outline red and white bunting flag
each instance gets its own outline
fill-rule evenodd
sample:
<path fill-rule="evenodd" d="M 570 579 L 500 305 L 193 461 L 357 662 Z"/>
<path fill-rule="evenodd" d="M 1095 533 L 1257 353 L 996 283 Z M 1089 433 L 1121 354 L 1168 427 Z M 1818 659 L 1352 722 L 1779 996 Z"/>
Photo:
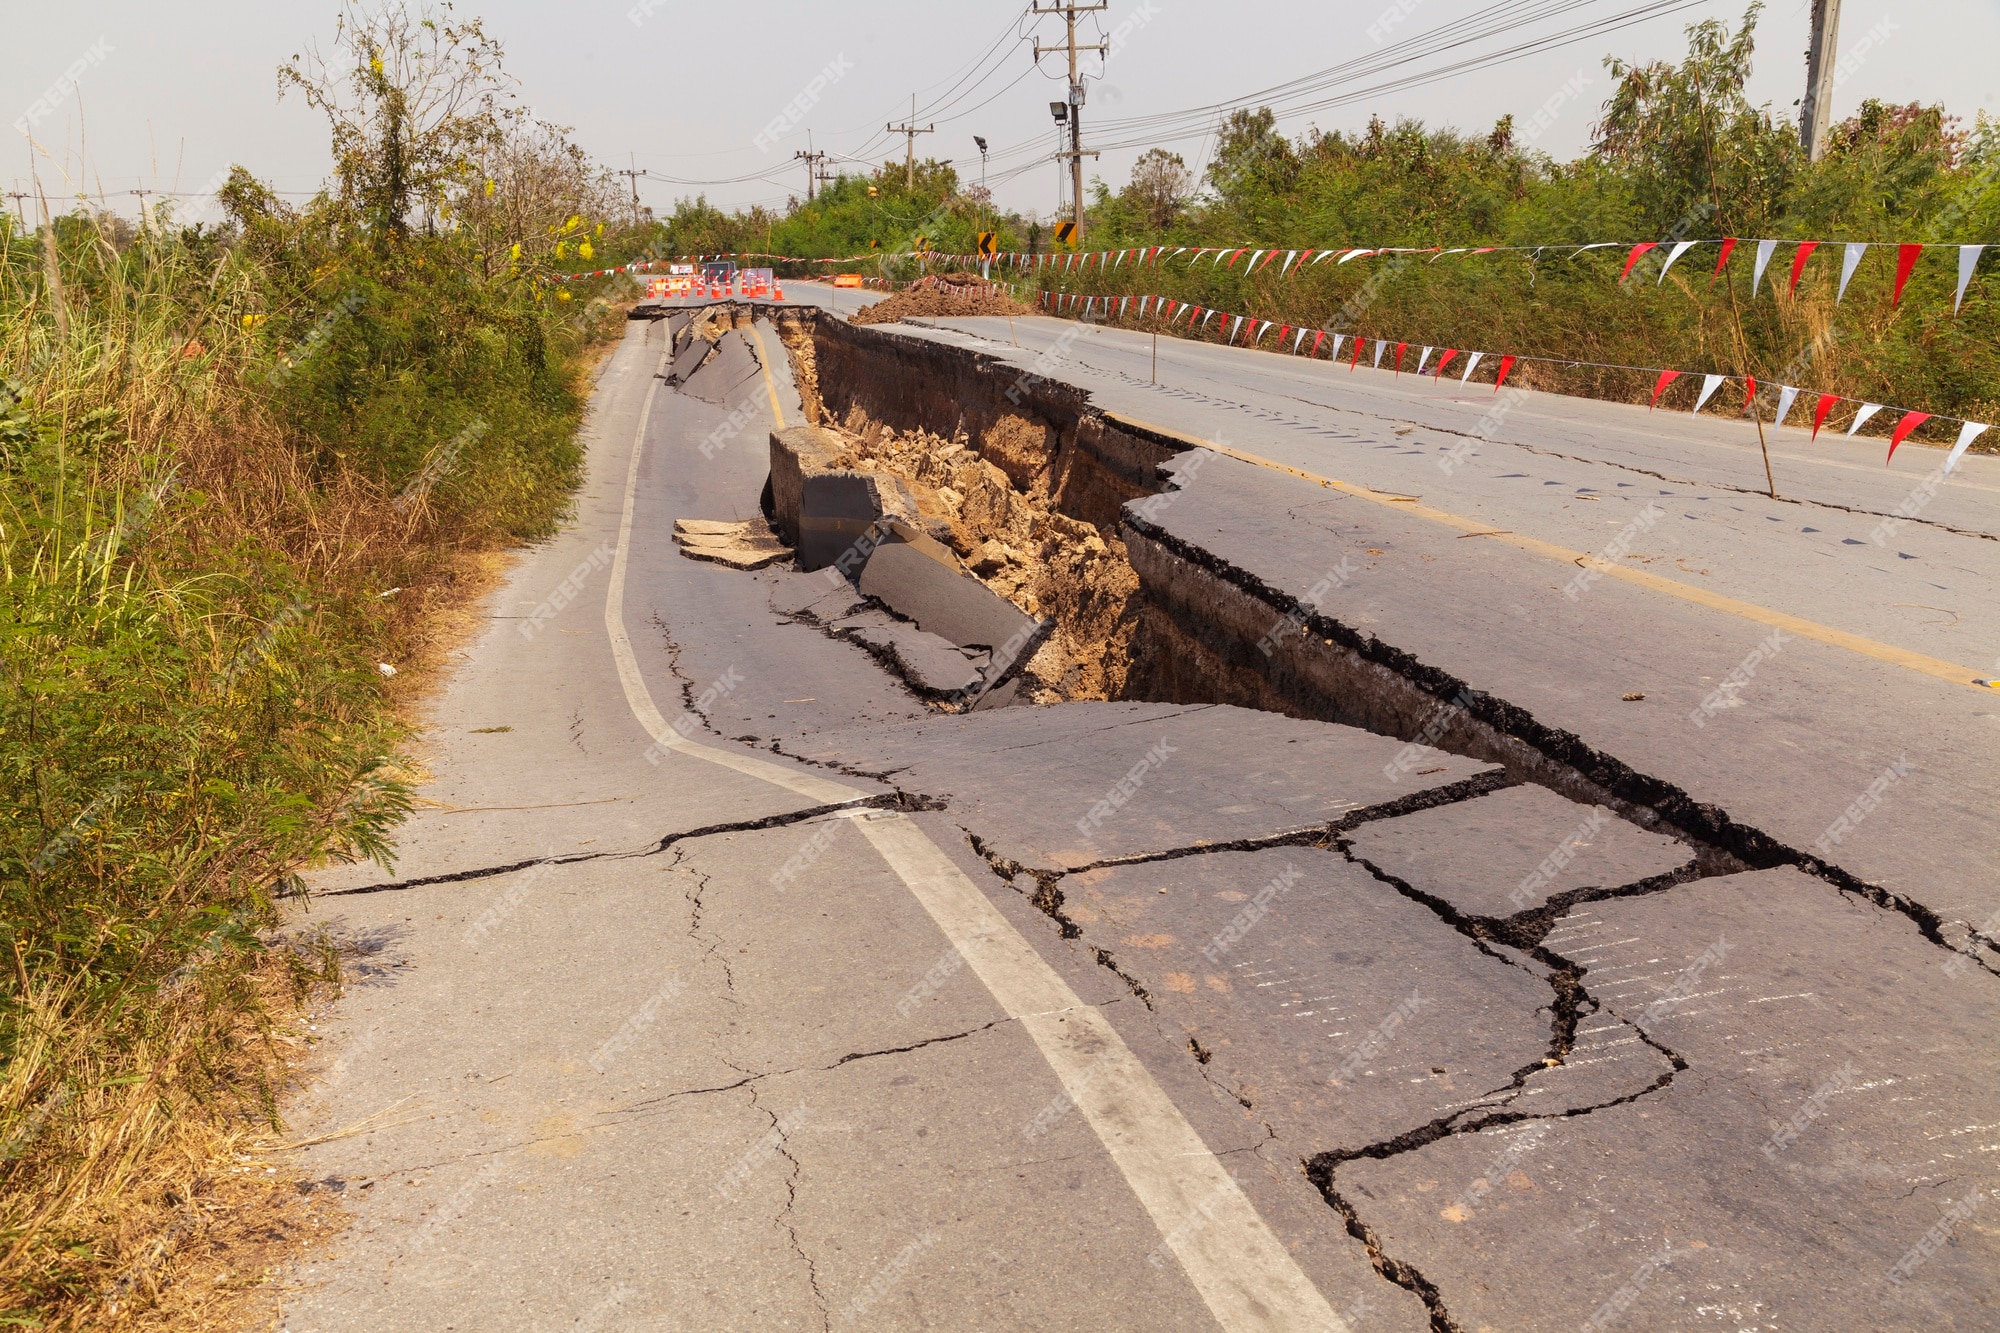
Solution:
<path fill-rule="evenodd" d="M 1350 373 L 1358 367 L 1358 363 L 1364 342 L 1363 338 L 1358 334 L 1354 336 Z M 1381 345 L 1378 339 L 1375 364 L 1378 368 L 1381 352 Z"/>
<path fill-rule="evenodd" d="M 1944 472 L 1948 475 L 1976 437 L 1988 428 L 1988 423 L 1966 421 L 1961 424 L 1961 430 L 1958 438 L 1944 465 Z"/>
<path fill-rule="evenodd" d="M 1471 375 L 1484 354 L 1480 352 L 1472 352 L 1470 356 L 1464 372 L 1461 377 L 1461 384 L 1468 382 Z"/>
<path fill-rule="evenodd" d="M 1315 266 L 1341 253 L 1340 251 L 1334 250 L 1325 250 L 1319 252 L 1317 257 L 1312 262 Z"/>
<path fill-rule="evenodd" d="M 1897 269 L 1892 297 L 1892 308 L 1899 307 L 1901 296 L 1905 285 L 1915 265 L 1921 257 L 1924 247 L 1921 243 L 1912 243 L 1899 245 Z"/>
<path fill-rule="evenodd" d="M 1908 411 L 1893 430 L 1887 457 L 1885 463 L 1891 460 L 1896 449 L 1912 432 L 1930 418 L 1932 414 L 1918 411 Z"/>
<path fill-rule="evenodd" d="M 1380 251 L 1366 249 L 1355 249 L 1346 253 L 1338 260 L 1338 264 L 1343 264 L 1357 258 L 1375 254 Z"/>
<path fill-rule="evenodd" d="M 1277 250 L 1271 250 L 1267 258 L 1265 258 L 1262 264 L 1257 266 L 1255 270 L 1260 272 L 1263 267 L 1267 267 L 1269 263 L 1277 257 Z"/>
<path fill-rule="evenodd" d="M 1800 392 L 1798 388 L 1781 385 L 1777 412 L 1773 424 L 1774 428 L 1781 426 L 1788 415 Z"/>
<path fill-rule="evenodd" d="M 1316 331 L 1314 347 L 1309 355 L 1316 356 L 1319 349 L 1327 334 L 1324 330 Z M 1339 353 L 1341 335 L 1335 335 L 1335 341 L 1329 355 L 1330 361 L 1337 361 Z"/>
<path fill-rule="evenodd" d="M 1309 331 L 1301 326 L 1294 339 L 1293 355 L 1297 354 L 1302 343 L 1305 333 Z M 1317 341 L 1315 345 L 1315 351 L 1317 348 Z"/>
<path fill-rule="evenodd" d="M 1757 395 L 1757 383 L 1754 375 L 1746 375 L 1746 396 L 1743 414 L 1748 416 L 1755 406 Z"/>
<path fill-rule="evenodd" d="M 1649 409 L 1656 406 L 1663 391 L 1682 373 L 1676 370 L 1663 370 L 1654 388 Z"/>
<path fill-rule="evenodd" d="M 1789 291 L 1795 293 L 1805 264 L 1820 242 L 1816 241 L 1804 241 L 1799 243 L 1792 266 Z"/>
<path fill-rule="evenodd" d="M 1130 251 L 1122 249 L 1118 252 L 1116 260 L 1111 267 L 1116 267 L 1122 264 L 1123 260 Z"/>
<path fill-rule="evenodd" d="M 1865 423 L 1874 415 L 1883 410 L 1884 405 L 1880 404 L 1865 403 L 1857 414 L 1847 433 L 1847 437 L 1853 437 Z"/>
<path fill-rule="evenodd" d="M 1408 344 L 1404 342 L 1398 342 L 1395 347 L 1394 364 L 1394 370 L 1396 374 L 1400 374 L 1401 363 Z"/>
<path fill-rule="evenodd" d="M 1986 246 L 1982 245 L 1960 245 L 1960 251 L 1958 279 L 1954 303 L 1954 316 L 1958 313 L 1966 290 L 1977 266 L 1981 253 Z"/>
<path fill-rule="evenodd" d="M 1294 261 L 1297 257 L 1299 252 L 1295 250 L 1287 251 L 1285 260 L 1281 267 L 1279 276 L 1283 277 L 1289 269 Z"/>
<path fill-rule="evenodd" d="M 1429 357 L 1436 348 L 1427 345 L 1423 348 L 1418 367 L 1415 372 L 1419 375 L 1425 372 Z"/>
<path fill-rule="evenodd" d="M 1512 355 L 1503 355 L 1496 379 L 1495 388 L 1496 395 L 1504 383 L 1510 370 L 1516 361 L 1516 357 Z"/>
<path fill-rule="evenodd" d="M 1860 242 L 1848 242 L 1844 247 L 1842 270 L 1836 298 L 1837 305 L 1844 297 L 1844 292 L 1870 243 Z"/>
<path fill-rule="evenodd" d="M 1774 240 L 1759 240 L 1753 269 L 1753 298 L 1761 283 L 1762 277 L 1773 257 L 1778 242 Z"/>
<path fill-rule="evenodd" d="M 1131 298 L 1127 296 L 1121 298 L 1119 308 L 1119 316 L 1122 318 L 1125 312 L 1127 304 Z"/>
<path fill-rule="evenodd" d="M 1634 244 L 1625 263 L 1620 280 L 1621 284 L 1628 278 L 1632 269 L 1640 258 L 1650 251 L 1656 248 L 1658 243 L 1650 242 Z"/>
<path fill-rule="evenodd" d="M 1445 349 L 1438 366 L 1434 374 L 1434 378 L 1440 379 L 1443 372 L 1452 359 L 1456 357 L 1459 349 Z"/>
<path fill-rule="evenodd" d="M 1708 400 L 1717 390 L 1727 377 L 1719 374 L 1709 374 L 1704 376 L 1703 384 L 1692 414 L 1698 415 Z"/>
<path fill-rule="evenodd" d="M 1694 241 L 1678 241 L 1674 245 L 1668 257 L 1662 266 L 1656 285 L 1662 285 L 1669 269 L 1687 250 L 1702 242 Z"/>
<path fill-rule="evenodd" d="M 1815 440 L 1818 433 L 1833 407 L 1841 400 L 1839 394 L 1825 393 L 1820 395 L 1816 404 L 1811 438 Z"/>

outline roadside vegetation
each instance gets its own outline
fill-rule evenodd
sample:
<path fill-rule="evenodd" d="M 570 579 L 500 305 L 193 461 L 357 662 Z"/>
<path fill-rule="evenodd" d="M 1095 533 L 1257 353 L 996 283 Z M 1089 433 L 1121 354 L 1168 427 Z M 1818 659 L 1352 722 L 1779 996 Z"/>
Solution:
<path fill-rule="evenodd" d="M 343 857 L 389 860 L 391 827 L 412 802 L 398 704 L 435 656 L 442 616 L 482 588 L 494 552 L 553 532 L 576 480 L 585 358 L 594 335 L 616 331 L 615 312 L 549 291 L 545 274 L 589 256 L 612 194 L 562 132 L 516 109 L 496 44 L 445 9 L 421 23 L 391 15 L 340 29 L 329 57 L 299 56 L 281 74 L 287 89 L 328 114 L 337 172 L 322 195 L 294 209 L 239 169 L 201 221 L 160 210 L 136 228 L 78 201 L 30 233 L 0 229 L 0 670 L 0 977 L 0 1323 L 47 1327 L 176 1321 L 156 1300 L 209 1229 L 252 1140 L 273 1137 L 299 1006 L 339 982 L 336 944 L 280 930 L 279 908 L 306 866 Z"/>
<path fill-rule="evenodd" d="M 1953 314 L 1957 251 L 1928 250 L 1894 306 L 1895 248 L 1871 249 L 1837 304 L 1842 247 L 1829 243 L 1810 258 L 1795 296 L 1786 291 L 1794 247 L 1782 245 L 1758 292 L 1750 290 L 1755 247 L 1746 240 L 1717 279 L 1715 246 L 1696 247 L 1659 281 L 1671 240 L 1720 238 L 1973 244 L 2000 238 L 2000 123 L 1981 113 L 1969 127 L 1938 106 L 1867 104 L 1834 132 L 1823 160 L 1809 163 L 1791 119 L 1746 100 L 1759 4 L 1736 26 L 1710 21 L 1689 28 L 1686 58 L 1636 67 L 1610 58 L 1480 133 L 1374 118 L 1362 132 L 1278 133 L 1270 110 L 1231 113 L 1199 178 L 1182 156 L 1161 147 L 1143 155 L 1123 188 L 1095 181 L 1083 247 L 1090 251 L 1148 245 L 1306 248 L 1523 246 L 1660 241 L 1621 284 L 1626 246 L 1582 253 L 1380 256 L 1286 273 L 1174 261 L 1160 267 L 1031 272 L 1032 283 L 1085 294 L 1154 294 L 1331 332 L 1571 361 L 1735 374 L 1984 421 L 2000 413 L 2000 245 L 1989 250 L 1958 314 Z M 907 251 L 920 233 L 937 249 L 966 254 L 978 229 L 997 229 L 1001 250 L 1051 249 L 1045 221 L 993 215 L 946 167 L 926 163 L 909 192 L 900 161 L 865 177 L 846 177 L 785 216 L 722 213 L 700 200 L 684 201 L 634 249 L 661 255 L 751 249 L 806 256 Z M 1654 378 L 1630 371 L 1521 365 L 1509 379 L 1568 392 L 1645 402 Z M 1592 147 L 1575 161 L 1557 161 L 1535 146 L 1553 126 L 1589 118 Z M 882 269 L 891 278 L 914 276 L 916 262 L 903 257 Z M 1742 412 L 1742 399 L 1720 395 L 1714 409 Z"/>

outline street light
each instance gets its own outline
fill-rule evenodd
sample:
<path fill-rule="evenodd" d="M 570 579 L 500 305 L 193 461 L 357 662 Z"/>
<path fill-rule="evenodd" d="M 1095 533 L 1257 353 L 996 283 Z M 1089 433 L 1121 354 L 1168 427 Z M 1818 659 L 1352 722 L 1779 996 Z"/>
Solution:
<path fill-rule="evenodd" d="M 1052 100 L 1048 105 L 1054 120 L 1058 125 L 1067 124 L 1069 117 L 1069 108 L 1066 102 Z M 1060 148 L 1060 130 L 1059 132 L 1058 151 L 1055 159 L 1058 165 L 1058 175 L 1059 183 L 1057 205 L 1057 212 L 1061 212 L 1064 174 L 1062 170 L 1062 161 L 1063 155 Z"/>

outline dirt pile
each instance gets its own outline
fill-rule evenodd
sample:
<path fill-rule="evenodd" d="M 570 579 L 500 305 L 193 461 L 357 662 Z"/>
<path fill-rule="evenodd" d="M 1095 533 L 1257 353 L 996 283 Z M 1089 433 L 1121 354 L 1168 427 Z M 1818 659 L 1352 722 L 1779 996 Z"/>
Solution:
<path fill-rule="evenodd" d="M 1122 698 L 1139 616 L 1139 581 L 1128 561 L 1124 543 L 1091 524 L 1057 513 L 1047 490 L 1048 471 L 1042 471 L 1023 491 L 1004 468 L 961 435 L 949 440 L 924 430 L 900 433 L 856 421 L 859 431 L 836 431 L 848 448 L 839 465 L 888 471 L 909 481 L 922 515 L 948 523 L 953 545 L 980 579 L 1025 612 L 1055 621 L 1055 631 L 1022 672 L 1034 703 Z"/>
<path fill-rule="evenodd" d="M 892 322 L 906 317 L 1023 316 L 1033 313 L 1029 307 L 1007 295 L 1004 289 L 968 275 L 966 281 L 955 281 L 951 278 L 929 278 L 884 300 L 862 308 L 849 317 L 852 324 L 866 324 Z"/>

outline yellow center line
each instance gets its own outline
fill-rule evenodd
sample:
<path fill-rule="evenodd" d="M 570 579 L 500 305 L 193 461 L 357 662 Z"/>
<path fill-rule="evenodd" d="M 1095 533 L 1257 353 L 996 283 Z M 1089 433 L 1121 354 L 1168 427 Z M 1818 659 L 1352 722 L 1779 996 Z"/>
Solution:
<path fill-rule="evenodd" d="M 775 427 L 781 430 L 785 428 L 785 419 L 770 367 L 770 357 L 759 332 L 753 324 L 748 328 L 757 347 L 763 381 L 767 391 Z"/>
<path fill-rule="evenodd" d="M 1983 675 L 1961 665 L 1888 644 L 1642 570 L 1607 561 L 1595 555 L 1517 533 L 1492 531 L 1490 521 L 1467 518 L 1394 494 L 1316 474 L 1121 413 L 1106 412 L 1110 418 L 1248 463 L 1293 476 L 1469 534 L 1475 534 L 1553 560 L 1597 571 L 1603 575 L 1879 661 L 1957 684 L 1994 689 Z"/>

